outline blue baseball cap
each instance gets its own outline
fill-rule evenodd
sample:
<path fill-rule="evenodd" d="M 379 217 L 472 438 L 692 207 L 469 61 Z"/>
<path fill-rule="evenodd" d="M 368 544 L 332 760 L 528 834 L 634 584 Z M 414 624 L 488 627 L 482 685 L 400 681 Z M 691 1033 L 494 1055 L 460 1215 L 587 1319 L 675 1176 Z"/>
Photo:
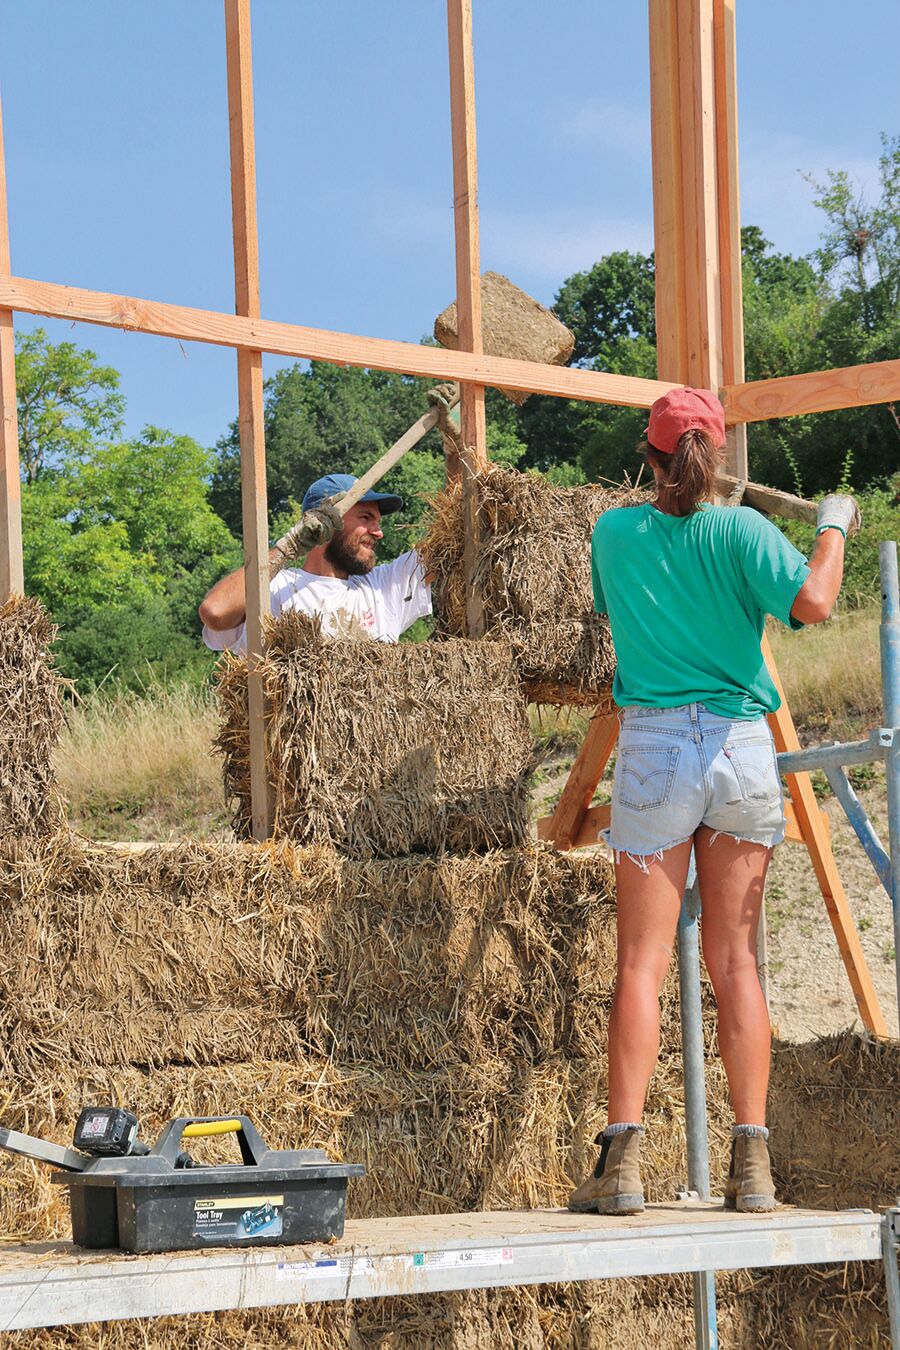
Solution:
<path fill-rule="evenodd" d="M 334 473 L 324 476 L 309 486 L 303 498 L 302 507 L 303 512 L 316 508 L 325 500 L 339 493 L 347 493 L 358 481 L 354 475 Z M 375 502 L 379 507 L 382 514 L 388 514 L 403 508 L 403 499 L 397 495 L 380 493 L 369 489 L 360 500 L 366 502 Z"/>

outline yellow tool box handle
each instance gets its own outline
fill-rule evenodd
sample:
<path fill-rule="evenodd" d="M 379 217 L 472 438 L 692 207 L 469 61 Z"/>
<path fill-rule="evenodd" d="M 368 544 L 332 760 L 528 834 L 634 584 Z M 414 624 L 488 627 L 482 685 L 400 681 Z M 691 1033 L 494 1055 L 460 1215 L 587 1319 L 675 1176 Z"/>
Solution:
<path fill-rule="evenodd" d="M 243 1127 L 243 1121 L 235 1118 L 210 1121 L 201 1121 L 186 1125 L 182 1132 L 182 1138 L 192 1138 L 225 1134 L 240 1131 Z"/>
<path fill-rule="evenodd" d="M 245 1115 L 223 1117 L 199 1117 L 183 1116 L 170 1121 L 164 1128 L 151 1152 L 166 1159 L 174 1167 L 178 1165 L 178 1153 L 181 1139 L 208 1136 L 217 1136 L 232 1133 L 236 1134 L 243 1163 L 247 1165 L 260 1164 L 269 1150 L 251 1122 Z"/>

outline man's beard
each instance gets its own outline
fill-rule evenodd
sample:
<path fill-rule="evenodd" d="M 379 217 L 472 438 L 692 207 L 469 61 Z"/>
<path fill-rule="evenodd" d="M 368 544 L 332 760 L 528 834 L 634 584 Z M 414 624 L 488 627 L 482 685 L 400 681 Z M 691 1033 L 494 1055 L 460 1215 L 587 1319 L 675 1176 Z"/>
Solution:
<path fill-rule="evenodd" d="M 359 553 L 352 552 L 346 541 L 343 531 L 334 534 L 325 549 L 325 557 L 331 565 L 345 572 L 349 575 L 367 575 L 375 565 L 374 551 L 364 556 Z"/>

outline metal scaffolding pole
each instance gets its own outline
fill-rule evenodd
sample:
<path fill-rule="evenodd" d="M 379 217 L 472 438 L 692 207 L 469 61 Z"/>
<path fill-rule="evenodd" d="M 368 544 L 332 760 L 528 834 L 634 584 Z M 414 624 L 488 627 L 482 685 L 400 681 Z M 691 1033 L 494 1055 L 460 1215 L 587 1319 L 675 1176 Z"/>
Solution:
<path fill-rule="evenodd" d="M 688 1187 L 703 1201 L 710 1200 L 710 1183 L 705 1062 L 701 990 L 699 932 L 700 897 L 693 852 L 687 886 L 683 899 L 677 933 L 682 1050 L 684 1071 L 688 1172 Z M 714 1271 L 701 1269 L 692 1274 L 694 1306 L 695 1341 L 697 1350 L 716 1350 L 718 1343 Z"/>

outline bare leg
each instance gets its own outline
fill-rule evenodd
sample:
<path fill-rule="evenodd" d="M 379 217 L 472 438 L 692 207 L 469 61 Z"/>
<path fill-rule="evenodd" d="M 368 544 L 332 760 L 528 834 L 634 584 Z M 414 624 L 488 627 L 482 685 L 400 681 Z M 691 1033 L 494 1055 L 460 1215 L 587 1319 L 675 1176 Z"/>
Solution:
<path fill-rule="evenodd" d="M 688 871 L 692 843 L 691 839 L 664 852 L 662 860 L 648 860 L 646 872 L 623 853 L 616 867 L 617 903 L 617 980 L 609 1026 L 609 1086 L 608 1117 L 610 1123 L 640 1122 L 648 1085 L 659 1055 L 659 995 L 671 958 L 679 911 Z"/>
<path fill-rule="evenodd" d="M 696 834 L 696 861 L 702 901 L 701 935 L 704 958 L 718 1004 L 718 1036 L 720 1053 L 726 1071 L 736 1123 L 764 1125 L 769 1072 L 771 1035 L 768 1012 L 758 977 L 756 961 L 756 937 L 771 849 L 720 833 L 711 844 L 713 833 L 703 826 Z"/>

